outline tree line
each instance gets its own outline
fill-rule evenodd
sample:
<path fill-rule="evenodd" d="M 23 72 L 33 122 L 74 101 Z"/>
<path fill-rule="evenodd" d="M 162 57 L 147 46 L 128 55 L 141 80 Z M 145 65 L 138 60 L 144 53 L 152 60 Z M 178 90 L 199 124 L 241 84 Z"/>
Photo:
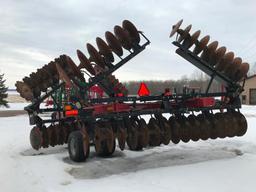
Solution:
<path fill-rule="evenodd" d="M 169 88 L 172 93 L 176 92 L 177 93 L 182 93 L 184 89 L 184 87 L 188 88 L 191 90 L 195 90 L 198 92 L 202 92 L 206 91 L 208 85 L 210 80 L 209 77 L 206 76 L 202 74 L 196 74 L 194 78 L 193 76 L 189 78 L 185 76 L 178 80 L 167 80 L 163 81 L 159 80 L 155 80 L 135 81 L 128 81 L 123 83 L 126 87 L 128 90 L 130 95 L 137 95 L 139 87 L 142 82 L 146 84 L 149 90 L 151 95 L 159 95 L 163 93 L 164 93 L 165 89 Z M 211 87 L 210 86 L 209 92 L 220 92 L 221 90 L 221 84 L 215 81 L 213 81 Z"/>

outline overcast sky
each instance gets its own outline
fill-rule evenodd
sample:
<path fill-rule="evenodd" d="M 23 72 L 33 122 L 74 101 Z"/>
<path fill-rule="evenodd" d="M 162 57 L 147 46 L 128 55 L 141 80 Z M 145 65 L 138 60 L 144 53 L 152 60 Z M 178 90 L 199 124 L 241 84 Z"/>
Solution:
<path fill-rule="evenodd" d="M 171 0 L 167 1 L 153 0 L 131 0 L 127 1 L 123 0 L 110 0 L 106 1 L 94 0 L 82 0 L 78 1 L 72 0 L 67 1 L 37 0 L 10 1 L 0 0 L 0 72 L 5 74 L 7 80 L 7 84 L 10 88 L 14 88 L 14 83 L 38 68 L 64 53 L 69 55 L 78 63 L 76 55 L 76 49 L 80 49 L 87 54 L 85 46 L 88 42 L 95 45 L 95 40 L 96 36 L 103 37 L 106 30 L 113 31 L 113 26 L 121 24 L 122 20 L 129 19 L 136 25 L 138 29 L 144 31 L 145 35 L 151 40 L 151 44 L 146 50 L 124 66 L 115 73 L 118 78 L 122 80 L 163 79 L 177 79 L 184 75 L 190 76 L 195 69 L 192 65 L 175 54 L 175 48 L 171 43 L 173 39 L 168 38 L 172 25 L 182 18 L 184 19 L 182 27 L 192 23 L 192 32 L 201 29 L 201 37 L 209 34 L 212 40 L 218 40 L 220 44 L 226 46 L 229 50 L 234 51 L 236 55 L 251 63 L 256 61 L 256 0 L 227 0 L 217 1 L 195 0 Z"/>

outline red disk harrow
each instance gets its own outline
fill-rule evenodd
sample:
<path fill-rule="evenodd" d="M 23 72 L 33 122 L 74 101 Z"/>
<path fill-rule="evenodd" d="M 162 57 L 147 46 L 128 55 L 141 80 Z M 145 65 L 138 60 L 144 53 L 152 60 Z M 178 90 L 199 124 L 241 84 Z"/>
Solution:
<path fill-rule="evenodd" d="M 84 161 L 90 154 L 90 145 L 94 145 L 96 153 L 100 156 L 110 156 L 115 152 L 117 142 L 120 150 L 124 150 L 127 145 L 130 150 L 141 150 L 149 146 L 158 146 L 162 144 L 185 142 L 239 136 L 243 136 L 247 130 L 247 122 L 244 115 L 240 113 L 241 103 L 239 97 L 243 90 L 243 83 L 249 68 L 249 64 L 243 61 L 240 57 L 236 57 L 232 51 L 227 51 L 227 47 L 219 46 L 218 40 L 210 42 L 210 36 L 200 37 L 201 30 L 190 33 L 192 24 L 181 30 L 182 20 L 173 26 L 169 37 L 176 35 L 176 39 L 172 42 L 177 48 L 176 53 L 210 76 L 210 80 L 207 88 L 204 93 L 184 90 L 183 93 L 177 93 L 157 95 L 130 96 L 125 86 L 112 74 L 131 59 L 144 50 L 150 43 L 146 36 L 140 31 L 129 20 L 124 20 L 120 26 L 116 25 L 112 32 L 107 31 L 104 38 L 96 37 L 96 47 L 88 43 L 86 45 L 88 56 L 78 49 L 77 55 L 80 62 L 78 66 L 68 55 L 62 55 L 42 67 L 16 83 L 17 90 L 23 98 L 31 102 L 25 109 L 28 113 L 30 122 L 33 127 L 30 134 L 30 141 L 33 148 L 37 150 L 51 146 L 61 145 L 68 143 L 69 156 L 74 161 Z M 226 88 L 221 92 L 210 93 L 209 90 L 214 79 Z M 143 119 L 143 115 L 152 115 L 148 122 Z M 51 105 L 44 107 L 44 101 L 52 101 Z"/>

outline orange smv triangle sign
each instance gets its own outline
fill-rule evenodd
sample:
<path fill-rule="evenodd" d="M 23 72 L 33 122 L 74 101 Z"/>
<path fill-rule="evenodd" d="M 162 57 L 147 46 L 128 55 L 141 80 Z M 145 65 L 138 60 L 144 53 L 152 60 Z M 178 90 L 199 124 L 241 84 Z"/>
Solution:
<path fill-rule="evenodd" d="M 140 87 L 138 91 L 138 95 L 141 96 L 146 96 L 150 95 L 150 92 L 146 84 L 142 82 L 140 85 Z"/>

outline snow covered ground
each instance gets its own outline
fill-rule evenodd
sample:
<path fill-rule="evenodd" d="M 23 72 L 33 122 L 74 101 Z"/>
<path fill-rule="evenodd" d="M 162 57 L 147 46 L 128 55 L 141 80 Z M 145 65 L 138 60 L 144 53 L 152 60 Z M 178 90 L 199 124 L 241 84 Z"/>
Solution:
<path fill-rule="evenodd" d="M 25 106 L 29 105 L 29 103 L 8 103 L 9 107 L 10 108 L 0 107 L 0 111 L 9 110 L 23 110 Z"/>
<path fill-rule="evenodd" d="M 66 146 L 62 146 L 35 151 L 31 149 L 29 142 L 29 136 L 30 128 L 27 115 L 0 118 L 0 191 L 7 192 L 41 192 L 45 191 L 50 192 L 66 191 L 70 192 L 81 191 L 88 191 L 92 192 L 97 191 L 112 192 L 119 191 L 143 191 L 152 192 L 161 191 L 165 192 L 169 191 L 180 192 L 186 191 L 193 192 L 207 191 L 208 192 L 224 191 L 241 192 L 254 192 L 256 187 L 255 183 L 256 167 L 256 106 L 244 106 L 242 112 L 246 115 L 249 126 L 247 134 L 243 137 L 238 138 L 211 140 L 194 143 L 190 142 L 186 144 L 171 145 L 147 149 L 141 152 L 133 152 L 128 150 L 120 151 L 118 147 L 112 158 L 97 158 L 92 147 L 90 157 L 87 162 L 79 163 L 74 163 L 69 160 Z"/>

